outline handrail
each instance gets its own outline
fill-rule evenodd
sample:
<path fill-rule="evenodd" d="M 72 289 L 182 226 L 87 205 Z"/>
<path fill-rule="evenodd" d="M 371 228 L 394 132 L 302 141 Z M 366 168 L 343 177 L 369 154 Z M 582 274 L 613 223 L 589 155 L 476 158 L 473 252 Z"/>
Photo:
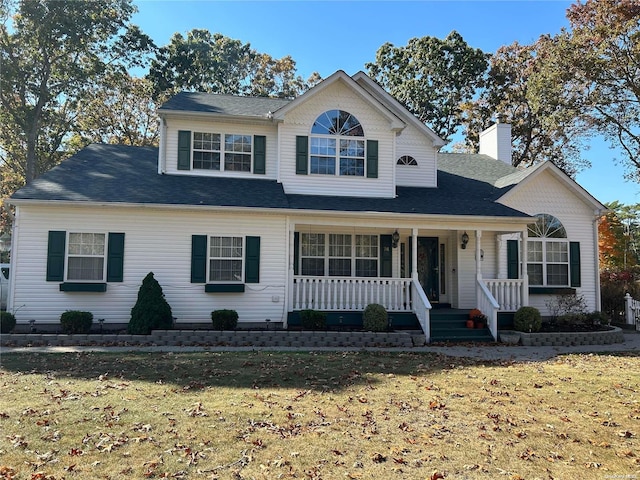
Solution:
<path fill-rule="evenodd" d="M 479 291 L 478 300 L 478 307 L 488 318 L 489 329 L 495 341 L 497 341 L 498 337 L 497 312 L 500 308 L 500 306 L 491 293 L 482 279 L 477 279 L 477 283 Z"/>
<path fill-rule="evenodd" d="M 429 343 L 430 339 L 430 311 L 432 307 L 419 281 L 417 274 L 415 272 L 412 276 L 411 289 L 413 305 L 413 310 L 418 319 L 425 336 L 426 343 Z"/>

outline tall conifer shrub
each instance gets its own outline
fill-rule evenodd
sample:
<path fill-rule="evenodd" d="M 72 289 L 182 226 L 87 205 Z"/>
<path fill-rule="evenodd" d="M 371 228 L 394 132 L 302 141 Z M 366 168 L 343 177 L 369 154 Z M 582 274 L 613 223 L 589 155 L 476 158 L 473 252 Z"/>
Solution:
<path fill-rule="evenodd" d="M 137 301 L 131 311 L 131 317 L 128 327 L 128 333 L 134 334 L 149 335 L 153 329 L 168 329 L 172 328 L 172 313 L 171 308 L 164 296 L 161 286 L 154 277 L 153 272 L 150 272 L 144 279 L 138 293 Z"/>

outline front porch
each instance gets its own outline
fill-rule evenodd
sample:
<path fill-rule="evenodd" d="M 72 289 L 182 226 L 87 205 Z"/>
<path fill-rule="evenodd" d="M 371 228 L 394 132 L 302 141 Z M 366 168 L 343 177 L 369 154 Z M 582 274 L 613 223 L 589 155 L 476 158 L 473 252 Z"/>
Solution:
<path fill-rule="evenodd" d="M 361 327 L 361 314 L 367 305 L 376 303 L 385 307 L 391 319 L 391 329 L 421 329 L 428 341 L 438 341 L 474 339 L 485 341 L 498 338 L 498 316 L 528 304 L 528 282 L 522 267 L 526 248 L 520 248 L 515 270 L 508 263 L 506 244 L 508 240 L 526 238 L 526 226 L 519 232 L 508 231 L 504 228 L 488 230 L 475 229 L 470 236 L 463 229 L 399 228 L 393 230 L 368 227 L 349 228 L 331 225 L 297 225 L 291 228 L 289 251 L 291 263 L 287 301 L 287 325 L 296 328 L 299 324 L 298 312 L 309 309 L 327 312 L 329 329 L 350 329 Z M 478 308 L 489 318 L 486 332 L 470 332 L 464 324 L 471 308 Z M 518 278 L 508 278 L 516 271 Z M 449 310 L 435 307 L 452 306 Z"/>

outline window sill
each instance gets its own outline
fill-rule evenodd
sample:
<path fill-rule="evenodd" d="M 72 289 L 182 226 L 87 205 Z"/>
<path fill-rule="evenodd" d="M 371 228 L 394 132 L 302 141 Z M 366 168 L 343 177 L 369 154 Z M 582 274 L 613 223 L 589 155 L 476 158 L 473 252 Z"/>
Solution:
<path fill-rule="evenodd" d="M 71 282 L 65 282 L 60 284 L 59 289 L 64 292 L 107 292 L 107 283 L 93 283 Z"/>
<path fill-rule="evenodd" d="M 575 294 L 577 289 L 570 287 L 529 287 L 529 293 L 534 295 L 538 294 L 542 295 L 543 294 Z"/>
<path fill-rule="evenodd" d="M 205 284 L 205 293 L 240 293 L 245 291 L 245 284 Z"/>

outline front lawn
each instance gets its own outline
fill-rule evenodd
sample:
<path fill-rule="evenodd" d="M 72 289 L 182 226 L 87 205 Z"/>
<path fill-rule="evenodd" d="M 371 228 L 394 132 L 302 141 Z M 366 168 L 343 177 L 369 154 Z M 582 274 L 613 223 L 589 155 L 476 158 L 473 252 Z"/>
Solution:
<path fill-rule="evenodd" d="M 479 362 L 434 354 L 229 352 L 176 354 L 158 353 L 3 354 L 0 374 L 0 478 L 30 479 L 143 478 L 264 479 L 289 478 L 312 479 L 462 479 L 485 478 L 525 479 L 569 479 L 640 478 L 640 357 L 632 355 L 570 355 L 539 363 Z"/>

